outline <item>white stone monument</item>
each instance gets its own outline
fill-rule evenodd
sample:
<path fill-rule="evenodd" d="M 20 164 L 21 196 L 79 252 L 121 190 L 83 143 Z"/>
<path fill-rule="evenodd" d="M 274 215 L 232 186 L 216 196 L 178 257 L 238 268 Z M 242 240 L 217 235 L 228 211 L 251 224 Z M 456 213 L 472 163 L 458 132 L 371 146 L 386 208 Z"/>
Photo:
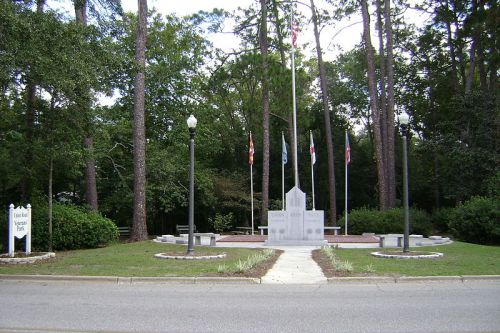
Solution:
<path fill-rule="evenodd" d="M 286 195 L 286 210 L 282 211 L 268 211 L 268 239 L 265 245 L 323 245 L 327 244 L 324 238 L 324 212 L 316 210 L 310 211 L 306 210 L 306 194 L 296 187 L 293 187 Z"/>
<path fill-rule="evenodd" d="M 26 236 L 26 255 L 29 255 L 31 252 L 31 206 L 29 203 L 25 208 L 21 206 L 21 207 L 14 208 L 14 206 L 12 203 L 9 207 L 9 256 L 12 257 L 14 256 L 14 237 L 20 239 Z"/>

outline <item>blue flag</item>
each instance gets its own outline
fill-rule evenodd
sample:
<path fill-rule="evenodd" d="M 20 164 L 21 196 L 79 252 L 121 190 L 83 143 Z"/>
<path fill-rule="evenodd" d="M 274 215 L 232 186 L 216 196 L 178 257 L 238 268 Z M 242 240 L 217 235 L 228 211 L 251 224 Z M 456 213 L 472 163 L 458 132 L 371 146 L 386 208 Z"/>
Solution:
<path fill-rule="evenodd" d="M 285 141 L 283 133 L 282 134 L 282 162 L 283 164 L 287 164 L 287 150 Z"/>

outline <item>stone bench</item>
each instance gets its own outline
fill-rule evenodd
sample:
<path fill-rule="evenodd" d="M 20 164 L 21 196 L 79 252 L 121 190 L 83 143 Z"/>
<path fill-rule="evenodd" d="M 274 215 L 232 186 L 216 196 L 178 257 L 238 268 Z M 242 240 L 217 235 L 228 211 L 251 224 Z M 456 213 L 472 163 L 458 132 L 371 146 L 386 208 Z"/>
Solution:
<path fill-rule="evenodd" d="M 404 237 L 400 235 L 391 235 L 391 237 L 385 236 L 379 236 L 379 246 L 380 248 L 384 248 L 385 246 L 385 242 L 386 238 L 397 238 L 397 247 L 403 247 L 403 239 Z"/>
<path fill-rule="evenodd" d="M 189 225 L 176 225 L 176 230 L 177 234 L 182 234 L 189 233 Z M 193 232 L 197 232 L 197 230 L 196 225 L 193 225 Z"/>
<path fill-rule="evenodd" d="M 338 235 L 338 233 L 341 228 L 342 227 L 336 226 L 324 226 L 324 231 L 331 230 L 335 231 L 334 232 L 334 235 Z"/>
<path fill-rule="evenodd" d="M 130 227 L 126 226 L 122 226 L 124 227 L 118 227 L 119 235 L 120 238 L 126 238 L 130 237 Z"/>
<path fill-rule="evenodd" d="M 341 227 L 325 226 L 324 228 L 325 232 L 327 230 L 334 230 L 334 235 L 338 235 L 338 231 L 342 228 Z M 268 230 L 268 226 L 258 226 L 258 228 L 260 231 L 260 235 L 264 235 L 264 230 Z"/>
<path fill-rule="evenodd" d="M 201 245 L 201 237 L 209 237 L 210 239 L 210 246 L 216 246 L 216 234 L 210 233 L 194 233 L 195 243 L 195 245 Z"/>

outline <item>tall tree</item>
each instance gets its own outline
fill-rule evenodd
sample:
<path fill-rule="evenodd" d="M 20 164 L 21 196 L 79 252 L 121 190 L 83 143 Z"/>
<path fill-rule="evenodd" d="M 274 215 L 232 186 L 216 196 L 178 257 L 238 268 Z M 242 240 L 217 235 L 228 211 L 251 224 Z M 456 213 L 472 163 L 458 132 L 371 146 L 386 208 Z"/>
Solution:
<path fill-rule="evenodd" d="M 79 109 L 88 115 L 84 140 L 84 148 L 86 152 L 85 165 L 85 199 L 87 203 L 93 210 L 98 211 L 98 202 L 96 178 L 96 174 L 94 154 L 94 143 L 92 133 L 92 122 L 90 114 L 90 92 L 89 87 L 85 87 L 83 84 L 79 87 L 82 98 L 77 102 Z M 87 0 L 75 0 L 74 3 L 76 23 L 87 26 L 87 7 L 88 5 Z"/>
<path fill-rule="evenodd" d="M 394 75 L 393 36 L 391 16 L 390 0 L 376 0 L 377 24 L 379 31 L 379 45 L 380 81 L 377 89 L 377 75 L 375 63 L 375 53 L 371 42 L 370 31 L 370 17 L 367 0 L 360 0 L 363 23 L 363 37 L 366 51 L 367 71 L 371 111 L 373 115 L 375 154 L 377 165 L 379 197 L 380 209 L 384 210 L 396 206 L 394 143 Z"/>
<path fill-rule="evenodd" d="M 267 0 L 260 0 L 261 8 L 259 42 L 262 60 L 262 106 L 263 110 L 262 117 L 262 122 L 263 144 L 262 148 L 263 152 L 262 181 L 262 199 L 261 220 L 261 224 L 266 225 L 269 202 L 269 165 L 270 161 L 269 126 L 269 84 L 268 79 L 269 75 L 268 62 L 267 15 Z"/>
<path fill-rule="evenodd" d="M 26 90 L 27 99 L 26 106 L 26 112 L 25 116 L 26 122 L 26 140 L 27 148 L 25 151 L 25 166 L 29 169 L 25 171 L 23 177 L 21 184 L 21 197 L 22 201 L 26 201 L 30 198 L 32 177 L 32 169 L 33 156 L 32 149 L 36 114 L 36 93 L 37 85 L 33 76 L 28 74 Z M 36 12 L 39 14 L 43 13 L 45 4 L 45 0 L 37 0 L 37 8 Z"/>
<path fill-rule="evenodd" d="M 333 142 L 330 115 L 330 105 L 328 97 L 325 66 L 323 61 L 322 52 L 320 41 L 320 34 L 318 26 L 318 18 L 314 2 L 314 0 L 310 0 L 310 1 L 316 46 L 320 83 L 322 102 L 324 116 L 326 145 L 327 149 L 328 167 L 328 182 L 329 198 L 330 214 L 329 218 L 331 225 L 336 226 L 336 197 L 334 163 Z"/>
<path fill-rule="evenodd" d="M 135 57 L 137 68 L 134 85 L 134 102 L 133 125 L 133 154 L 134 176 L 134 201 L 133 224 L 131 239 L 134 241 L 147 240 L 146 207 L 146 145 L 145 122 L 145 58 L 147 31 L 147 0 L 139 0 L 137 33 L 135 47 Z"/>

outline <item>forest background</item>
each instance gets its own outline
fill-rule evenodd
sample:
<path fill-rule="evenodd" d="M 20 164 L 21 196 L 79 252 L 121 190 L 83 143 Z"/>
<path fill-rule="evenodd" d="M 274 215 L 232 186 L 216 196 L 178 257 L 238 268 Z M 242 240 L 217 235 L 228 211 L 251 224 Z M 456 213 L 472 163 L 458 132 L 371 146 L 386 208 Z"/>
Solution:
<path fill-rule="evenodd" d="M 248 162 L 248 133 L 252 132 L 255 150 L 253 167 L 257 225 L 265 225 L 267 209 L 281 209 L 281 132 L 290 146 L 292 110 L 290 13 L 293 6 L 298 26 L 310 26 L 313 54 L 295 50 L 298 138 L 299 184 L 311 201 L 309 130 L 313 133 L 316 151 L 316 208 L 325 210 L 326 224 L 337 224 L 344 206 L 344 132 L 348 132 L 351 150 L 348 199 L 349 210 L 366 207 L 384 210 L 400 206 L 402 193 L 401 138 L 396 117 L 403 113 L 410 116 L 409 166 L 411 206 L 435 214 L 445 208 L 452 207 L 477 195 L 498 199 L 500 176 L 498 171 L 499 133 L 498 81 L 500 24 L 498 2 L 491 0 L 462 0 L 416 1 L 410 5 L 403 1 L 376 0 L 372 3 L 365 0 L 321 1 L 321 5 L 275 0 L 259 0 L 230 14 L 222 9 L 180 17 L 154 12 L 124 13 L 119 1 L 66 0 L 76 9 L 74 18 L 61 13 L 41 1 L 0 1 L 0 206 L 32 203 L 33 209 L 49 205 L 51 197 L 60 204 L 70 203 L 100 212 L 119 226 L 133 226 L 138 240 L 148 234 L 173 233 L 176 224 L 187 224 L 189 152 L 186 120 L 190 114 L 196 115 L 195 223 L 200 231 L 211 230 L 215 220 L 226 219 L 234 226 L 250 226 L 250 178 Z M 362 14 L 363 34 L 351 36 L 358 41 L 352 49 L 339 49 L 327 56 L 315 37 L 349 17 Z M 230 52 L 212 47 L 207 34 L 222 30 L 226 19 L 235 20 L 234 33 L 241 42 Z M 427 20 L 418 27 L 404 17 L 408 10 L 425 13 Z M 288 145 L 289 161 L 285 168 L 286 191 L 294 185 L 291 149 Z M 137 143 L 137 112 L 144 114 L 143 146 Z M 143 65 L 140 60 L 140 26 L 146 24 Z M 144 80 L 144 105 L 141 111 L 137 87 L 141 74 Z M 137 168 L 142 162 L 144 182 L 137 185 Z M 116 96 L 106 107 L 98 103 L 105 96 Z M 144 205 L 136 203 L 142 194 Z M 139 205 L 145 212 L 137 215 Z"/>

